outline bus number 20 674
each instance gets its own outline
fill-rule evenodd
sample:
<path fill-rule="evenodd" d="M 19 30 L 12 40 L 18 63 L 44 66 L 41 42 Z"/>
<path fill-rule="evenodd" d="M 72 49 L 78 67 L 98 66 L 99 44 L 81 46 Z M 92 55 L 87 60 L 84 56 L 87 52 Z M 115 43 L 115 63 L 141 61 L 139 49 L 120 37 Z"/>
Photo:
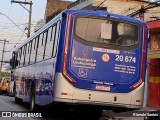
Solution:
<path fill-rule="evenodd" d="M 115 61 L 120 61 L 131 62 L 136 63 L 136 57 L 129 56 L 117 55 L 116 56 Z"/>

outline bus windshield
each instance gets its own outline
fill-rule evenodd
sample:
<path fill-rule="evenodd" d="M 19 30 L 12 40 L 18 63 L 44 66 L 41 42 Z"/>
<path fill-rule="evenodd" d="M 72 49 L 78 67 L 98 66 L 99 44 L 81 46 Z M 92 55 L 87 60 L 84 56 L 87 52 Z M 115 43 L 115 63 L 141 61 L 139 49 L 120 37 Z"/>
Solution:
<path fill-rule="evenodd" d="M 139 41 L 139 30 L 138 25 L 129 23 L 123 21 L 119 21 L 108 19 L 99 18 L 91 17 L 77 17 L 75 23 L 74 32 L 75 36 L 81 40 L 82 41 L 83 39 L 83 42 L 89 42 L 105 44 L 113 44 L 123 46 L 129 46 L 137 44 Z"/>

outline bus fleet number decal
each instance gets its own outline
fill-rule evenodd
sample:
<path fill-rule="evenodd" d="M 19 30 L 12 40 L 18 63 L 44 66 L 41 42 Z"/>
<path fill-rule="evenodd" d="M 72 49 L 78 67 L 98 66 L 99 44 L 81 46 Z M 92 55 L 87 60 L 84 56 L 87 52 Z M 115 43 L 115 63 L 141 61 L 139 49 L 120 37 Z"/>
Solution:
<path fill-rule="evenodd" d="M 120 61 L 131 62 L 136 63 L 136 57 L 129 56 L 117 55 L 116 56 L 115 62 L 116 61 Z"/>

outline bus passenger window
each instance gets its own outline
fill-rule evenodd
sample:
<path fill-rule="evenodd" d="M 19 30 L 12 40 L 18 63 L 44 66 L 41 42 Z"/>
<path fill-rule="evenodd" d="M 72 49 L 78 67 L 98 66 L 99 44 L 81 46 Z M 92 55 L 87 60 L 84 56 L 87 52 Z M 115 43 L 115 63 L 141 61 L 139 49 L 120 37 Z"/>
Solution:
<path fill-rule="evenodd" d="M 51 58 L 52 44 L 53 43 L 52 36 L 54 37 L 54 33 L 52 35 L 52 27 L 50 27 L 48 31 L 47 39 L 46 40 L 45 53 L 44 59 L 48 59 Z M 56 32 L 55 31 L 55 27 L 53 27 L 53 32 Z"/>
<path fill-rule="evenodd" d="M 42 41 L 45 41 L 46 35 L 46 33 L 41 33 L 39 39 L 37 51 L 37 62 L 44 60 L 43 59 L 44 51 L 44 47 L 43 43 L 45 43 Z"/>
<path fill-rule="evenodd" d="M 31 47 L 31 43 L 30 41 L 27 45 L 26 50 L 26 56 L 25 65 L 28 65 L 30 61 L 30 55 Z"/>
<path fill-rule="evenodd" d="M 36 37 L 35 42 L 35 61 L 33 62 L 37 62 L 37 53 L 38 49 L 39 45 L 38 47 L 39 39 L 39 37 L 40 36 Z"/>
<path fill-rule="evenodd" d="M 118 35 L 119 36 L 117 40 L 116 41 L 117 44 L 123 45 L 127 45 L 128 46 L 136 44 L 138 41 L 137 35 L 136 34 L 137 30 L 136 26 L 131 25 L 126 23 L 119 23 L 117 27 Z"/>
<path fill-rule="evenodd" d="M 23 67 L 25 65 L 26 55 L 26 51 L 27 45 L 25 45 L 23 51 L 23 58 L 24 56 L 23 61 Z"/>
<path fill-rule="evenodd" d="M 112 45 L 112 47 L 116 47 L 116 49 L 125 49 L 127 49 L 120 46 L 128 46 L 127 50 L 128 49 L 130 49 L 129 46 L 135 47 L 136 48 L 138 44 L 139 38 L 139 25 L 123 21 L 113 20 L 107 20 L 106 18 L 98 19 L 97 19 L 93 17 L 86 17 L 80 16 L 75 19 L 74 30 L 74 37 L 75 39 L 83 44 L 90 46 L 94 45 L 95 46 L 103 46 L 103 44 L 106 45 L 104 44 Z M 118 48 L 117 46 L 118 44 Z M 91 43 L 93 44 L 90 44 Z"/>
<path fill-rule="evenodd" d="M 28 64 L 30 64 L 30 59 L 32 47 L 32 40 L 31 42 L 30 40 L 29 45 L 30 46 L 28 52 L 29 56 L 28 60 Z"/>
<path fill-rule="evenodd" d="M 35 57 L 36 53 L 35 48 L 36 44 L 35 46 L 35 39 L 33 39 L 32 42 L 32 46 L 30 58 L 30 64 L 33 64 L 35 61 Z"/>
<path fill-rule="evenodd" d="M 26 47 L 25 54 L 25 60 L 24 65 L 28 65 L 29 53 L 28 55 L 29 43 L 24 46 L 26 46 L 25 49 Z"/>
<path fill-rule="evenodd" d="M 55 37 L 55 41 L 54 39 L 55 43 L 53 45 L 52 57 L 55 57 L 57 50 L 58 41 L 59 37 L 60 29 L 60 21 L 57 22 L 57 23 Z"/>
<path fill-rule="evenodd" d="M 20 67 L 24 66 L 23 65 L 24 57 L 24 46 L 22 46 L 21 49 L 21 56 L 20 63 Z"/>
<path fill-rule="evenodd" d="M 102 38 L 101 37 L 101 29 L 102 23 L 104 23 L 108 21 L 106 20 L 97 19 L 83 18 L 78 18 L 76 21 L 75 33 L 77 37 L 78 37 L 86 41 L 94 42 L 98 42 L 100 41 L 96 39 Z"/>
<path fill-rule="evenodd" d="M 44 59 L 45 51 L 45 47 L 46 41 L 48 36 L 47 35 L 48 31 L 47 30 L 44 34 L 43 39 L 43 43 L 42 47 L 43 57 L 42 59 Z"/>
<path fill-rule="evenodd" d="M 18 62 L 18 66 L 16 67 L 20 67 L 21 54 L 21 48 L 18 49 L 18 54 L 17 58 Z"/>

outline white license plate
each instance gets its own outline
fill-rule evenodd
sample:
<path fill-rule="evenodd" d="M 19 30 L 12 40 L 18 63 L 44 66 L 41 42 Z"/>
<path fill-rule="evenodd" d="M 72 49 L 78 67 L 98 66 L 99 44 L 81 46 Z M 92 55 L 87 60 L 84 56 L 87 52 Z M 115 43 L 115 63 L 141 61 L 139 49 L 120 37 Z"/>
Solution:
<path fill-rule="evenodd" d="M 102 85 L 96 85 L 96 89 L 95 87 L 96 90 L 106 91 L 110 91 L 110 86 Z"/>

